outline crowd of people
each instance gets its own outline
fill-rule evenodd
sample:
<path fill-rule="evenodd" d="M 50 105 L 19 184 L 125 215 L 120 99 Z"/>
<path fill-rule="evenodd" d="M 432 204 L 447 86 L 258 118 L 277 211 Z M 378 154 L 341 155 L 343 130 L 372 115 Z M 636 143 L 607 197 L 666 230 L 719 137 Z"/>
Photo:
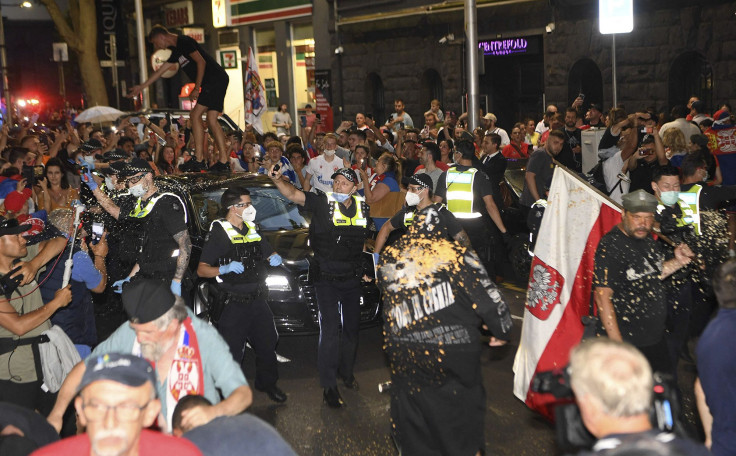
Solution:
<path fill-rule="evenodd" d="M 494 113 L 480 113 L 481 127 L 469 128 L 467 112 L 459 115 L 433 100 L 417 125 L 399 98 L 383 126 L 363 112 L 329 132 L 310 110 L 297 135 L 285 104 L 273 118 L 272 131 L 260 135 L 252 127 L 225 134 L 217 122 L 228 80 L 196 42 L 155 26 L 149 38 L 156 47 L 173 49 L 172 59 L 129 94 L 135 96 L 178 62 L 196 84 L 190 98 L 199 100 L 187 120 L 127 115 L 105 131 L 86 124 L 4 126 L 0 134 L 0 275 L 0 404 L 15 421 L 2 422 L 1 454 L 65 454 L 149 454 L 171 450 L 187 454 L 294 454 L 274 429 L 246 412 L 254 396 L 241 368 L 247 341 L 257 354 L 255 387 L 279 404 L 289 398 L 277 385 L 276 332 L 261 284 L 266 266 L 280 266 L 282 259 L 258 232 L 256 213 L 248 188 L 232 187 L 221 195 L 222 217 L 212 224 L 195 272 L 199 277 L 218 278 L 223 293 L 212 302 L 214 326 L 196 317 L 188 307 L 191 246 L 185 201 L 158 185 L 155 175 L 200 172 L 227 173 L 247 172 L 267 175 L 283 196 L 313 215 L 308 229 L 315 260 L 311 270 L 320 316 L 318 367 L 324 402 L 333 409 L 346 406 L 337 385 L 358 390 L 355 372 L 365 242 L 374 239 L 378 285 L 383 294 L 385 348 L 392 371 L 391 411 L 396 441 L 403 454 L 482 454 L 484 439 L 485 393 L 480 372 L 480 331 L 490 332 L 490 346 L 506 345 L 513 325 L 508 307 L 496 284 L 508 278 L 506 267 L 512 214 L 519 214 L 536 231 L 555 167 L 582 172 L 582 131 L 593 128 L 605 129 L 598 148 L 599 163 L 587 178 L 623 207 L 623 221 L 601 239 L 595 258 L 594 299 L 599 339 L 574 349 L 569 370 L 584 424 L 598 440 L 595 455 L 642 441 L 690 454 L 708 454 L 702 444 L 653 431 L 649 418 L 653 371 L 675 375 L 680 357 L 689 355 L 687 340 L 701 336 L 696 363 L 704 369 L 695 387 L 708 444 L 717 455 L 735 454 L 733 356 L 717 357 L 733 330 L 734 279 L 736 219 L 717 211 L 735 209 L 736 162 L 720 146 L 723 135 L 736 136 L 728 104 L 709 117 L 700 99 L 672 108 L 669 118 L 650 108 L 629 114 L 619 106 L 607 111 L 578 97 L 565 111 L 550 104 L 541 119 L 525 118 L 505 132 Z M 92 295 L 119 293 L 128 320 L 103 341 L 96 336 Z M 510 160 L 527 160 L 523 191 L 517 200 L 503 177 Z M 24 426 L 34 410 L 48 418 L 48 425 Z M 718 301 L 724 308 L 706 329 Z M 97 229 L 95 218 L 105 217 L 105 230 Z M 80 199 L 91 216 L 80 217 Z"/>

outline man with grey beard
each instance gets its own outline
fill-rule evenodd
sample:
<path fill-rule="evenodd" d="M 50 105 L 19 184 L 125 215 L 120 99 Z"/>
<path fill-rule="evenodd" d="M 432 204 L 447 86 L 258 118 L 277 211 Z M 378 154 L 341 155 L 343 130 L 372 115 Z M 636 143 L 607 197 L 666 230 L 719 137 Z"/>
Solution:
<path fill-rule="evenodd" d="M 121 325 L 109 338 L 98 345 L 87 360 L 112 352 L 134 354 L 154 363 L 160 381 L 156 383 L 156 389 L 162 404 L 159 420 L 159 428 L 171 431 L 171 416 L 179 398 L 191 394 L 201 394 L 214 405 L 191 408 L 183 417 L 183 423 L 195 427 L 208 423 L 215 417 L 236 415 L 246 409 L 252 402 L 252 392 L 240 368 L 233 358 L 227 345 L 215 328 L 196 317 L 184 304 L 182 298 L 173 294 L 165 282 L 152 279 L 138 279 L 125 286 L 122 295 L 123 304 L 130 321 Z M 84 362 L 80 362 L 69 374 L 63 384 L 48 420 L 58 431 L 61 426 L 63 413 L 74 396 L 86 369 Z M 225 399 L 220 402 L 220 391 Z"/>
<path fill-rule="evenodd" d="M 186 440 L 173 437 L 148 429 L 155 421 L 161 408 L 161 402 L 156 396 L 156 377 L 154 367 L 146 360 L 136 356 L 116 353 L 107 353 L 89 359 L 79 387 L 80 394 L 75 401 L 75 407 L 81 424 L 86 427 L 86 432 L 48 445 L 33 453 L 34 456 L 68 454 L 98 456 L 158 456 L 162 452 L 184 456 L 196 456 L 202 454 L 197 448 Z"/>

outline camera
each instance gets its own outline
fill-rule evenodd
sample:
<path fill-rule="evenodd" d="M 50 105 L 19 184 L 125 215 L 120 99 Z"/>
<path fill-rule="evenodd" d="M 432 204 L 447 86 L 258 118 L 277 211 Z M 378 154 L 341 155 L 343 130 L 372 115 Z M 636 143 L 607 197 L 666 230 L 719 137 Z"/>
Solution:
<path fill-rule="evenodd" d="M 9 300 L 12 294 L 18 287 L 20 283 L 23 278 L 22 274 L 15 277 L 10 277 L 19 270 L 20 270 L 21 266 L 17 266 L 6 274 L 0 277 L 0 292 L 4 295 L 7 300 Z M 17 259 L 13 261 L 13 264 L 17 264 L 20 260 Z"/>
<path fill-rule="evenodd" d="M 585 428 L 570 384 L 569 369 L 565 368 L 539 372 L 532 378 L 531 391 L 541 394 L 550 394 L 559 401 L 552 405 L 554 409 L 556 437 L 559 448 L 565 452 L 573 452 L 583 449 L 591 449 L 597 439 Z M 666 432 L 672 432 L 682 437 L 687 435 L 678 419 L 680 406 L 677 396 L 676 383 L 671 375 L 654 372 L 653 377 L 653 397 L 650 418 L 653 428 Z"/>

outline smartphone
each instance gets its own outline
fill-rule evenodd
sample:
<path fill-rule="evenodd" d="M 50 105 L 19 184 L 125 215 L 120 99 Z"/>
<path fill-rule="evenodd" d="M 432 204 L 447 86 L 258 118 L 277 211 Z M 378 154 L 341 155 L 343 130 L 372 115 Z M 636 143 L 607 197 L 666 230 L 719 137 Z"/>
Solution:
<path fill-rule="evenodd" d="M 314 114 L 316 115 L 316 119 L 319 120 L 321 120 L 321 114 L 319 113 Z"/>
<path fill-rule="evenodd" d="M 639 149 L 639 153 L 641 156 L 645 156 L 652 155 L 654 152 L 654 150 L 642 148 Z"/>
<path fill-rule="evenodd" d="M 91 242 L 96 245 L 101 239 L 103 235 L 104 229 L 104 223 L 94 222 L 92 224 L 92 231 Z"/>
<path fill-rule="evenodd" d="M 26 188 L 32 188 L 35 184 L 35 180 L 34 167 L 24 165 L 22 170 L 21 173 L 22 178 L 26 179 Z"/>
<path fill-rule="evenodd" d="M 585 99 L 585 94 L 581 92 L 580 92 L 578 96 L 582 100 L 584 101 Z"/>
<path fill-rule="evenodd" d="M 44 166 L 40 165 L 36 165 L 35 167 L 34 165 L 34 177 L 37 178 L 43 176 L 44 172 Z"/>

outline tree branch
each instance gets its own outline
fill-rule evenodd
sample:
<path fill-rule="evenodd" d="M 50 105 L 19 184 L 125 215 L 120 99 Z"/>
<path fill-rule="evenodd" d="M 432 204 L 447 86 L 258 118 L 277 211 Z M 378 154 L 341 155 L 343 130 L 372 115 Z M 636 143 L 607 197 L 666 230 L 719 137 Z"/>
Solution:
<path fill-rule="evenodd" d="M 83 52 L 82 43 L 68 23 L 55 0 L 39 0 L 47 9 L 57 29 L 66 43 L 76 52 Z"/>

